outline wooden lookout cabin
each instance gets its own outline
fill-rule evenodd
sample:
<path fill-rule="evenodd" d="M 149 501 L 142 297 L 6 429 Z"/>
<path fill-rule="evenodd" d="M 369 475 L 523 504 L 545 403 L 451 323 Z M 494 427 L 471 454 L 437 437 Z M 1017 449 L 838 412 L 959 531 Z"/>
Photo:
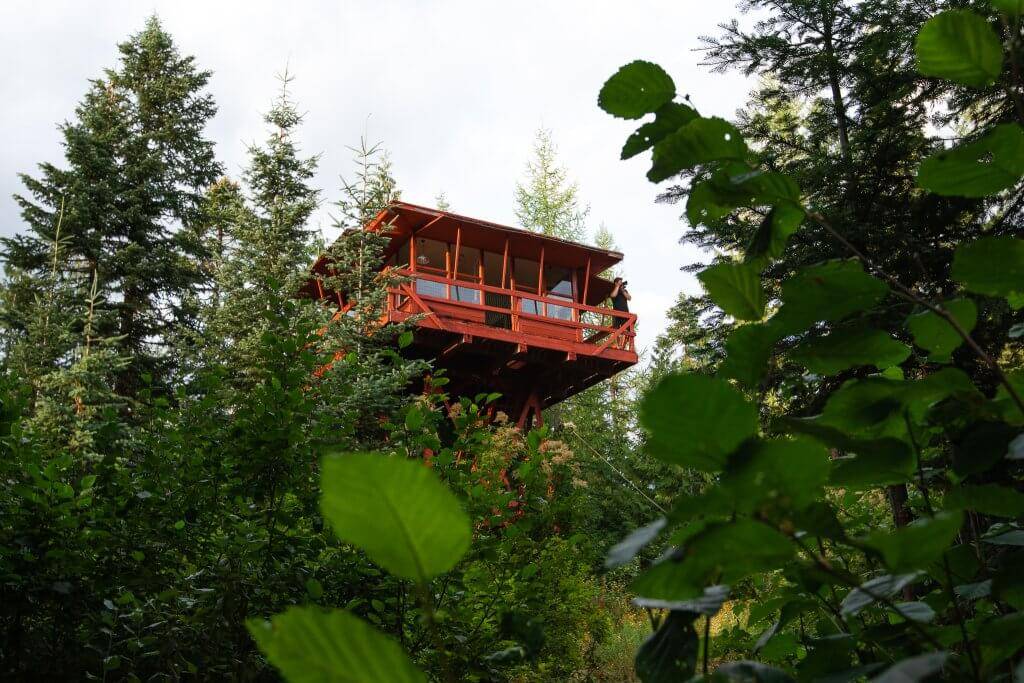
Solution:
<path fill-rule="evenodd" d="M 503 396 L 494 404 L 521 427 L 542 422 L 541 411 L 635 364 L 635 315 L 613 311 L 605 305 L 613 284 L 600 275 L 621 261 L 623 254 L 460 215 L 395 201 L 363 228 L 391 237 L 385 252 L 385 267 L 398 270 L 404 281 L 389 291 L 387 317 L 392 323 L 419 316 L 413 342 L 402 351 L 406 356 L 430 359 L 436 368 L 443 368 L 450 381 L 447 390 L 453 397 L 498 392 Z M 342 311 L 346 306 L 345 293 L 326 293 L 311 282 L 306 292 L 335 300 Z M 327 274 L 331 264 L 323 257 L 314 266 L 314 273 Z"/>

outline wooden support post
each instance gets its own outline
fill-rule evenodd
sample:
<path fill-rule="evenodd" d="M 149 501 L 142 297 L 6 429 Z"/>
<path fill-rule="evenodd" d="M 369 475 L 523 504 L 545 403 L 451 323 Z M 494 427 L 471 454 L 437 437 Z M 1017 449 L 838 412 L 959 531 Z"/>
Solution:
<path fill-rule="evenodd" d="M 499 286 L 502 288 L 506 288 L 506 277 L 508 273 L 509 260 L 510 240 L 506 237 L 504 245 L 504 249 L 502 266 L 501 281 Z"/>
<path fill-rule="evenodd" d="M 538 272 L 537 295 L 543 298 L 543 279 L 545 263 L 545 249 L 543 245 L 541 247 L 540 259 Z M 540 315 L 547 315 L 546 304 L 547 303 L 542 301 L 536 312 Z M 537 302 L 535 300 L 535 307 Z"/>
<path fill-rule="evenodd" d="M 587 305 L 588 301 L 587 302 L 589 284 L 591 273 L 591 257 L 588 255 L 586 266 L 583 285 L 582 300 L 580 303 Z"/>
<path fill-rule="evenodd" d="M 461 244 L 461 225 L 457 225 L 454 263 L 453 274 L 453 279 L 458 279 Z"/>

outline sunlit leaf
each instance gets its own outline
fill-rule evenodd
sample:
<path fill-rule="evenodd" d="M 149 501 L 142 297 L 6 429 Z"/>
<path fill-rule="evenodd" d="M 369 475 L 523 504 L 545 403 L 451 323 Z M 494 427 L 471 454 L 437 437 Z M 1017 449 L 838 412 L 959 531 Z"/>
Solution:
<path fill-rule="evenodd" d="M 424 683 L 427 679 L 412 663 L 399 644 L 350 613 L 341 610 L 323 611 L 318 608 L 292 607 L 268 621 L 260 619 L 248 619 L 246 626 L 269 661 L 280 670 L 289 683 L 321 683 L 328 680 L 343 683 L 363 683 L 367 681 L 387 681 L 395 683 Z"/>
<path fill-rule="evenodd" d="M 829 454 L 824 447 L 808 438 L 801 437 L 794 439 L 777 439 L 752 442 L 731 457 L 722 479 L 722 486 L 731 494 L 738 510 L 750 513 L 770 500 L 778 506 L 789 509 L 801 509 L 820 497 L 830 471 Z"/>
<path fill-rule="evenodd" d="M 895 604 L 895 612 L 904 618 L 908 620 L 920 622 L 930 622 L 934 620 L 936 616 L 936 612 L 931 606 L 926 603 L 918 601 L 912 602 L 901 602 Z"/>
<path fill-rule="evenodd" d="M 950 10 L 942 12 L 928 20 L 918 34 L 915 46 L 918 70 L 924 75 L 945 78 L 964 85 L 981 87 L 993 84 L 1002 70 L 1003 52 L 999 37 L 985 18 L 969 10 Z"/>
<path fill-rule="evenodd" d="M 633 600 L 633 604 L 639 607 L 653 609 L 663 609 L 686 612 L 708 616 L 713 616 L 719 612 L 723 604 L 729 595 L 729 587 L 724 585 L 714 585 L 706 588 L 702 596 L 694 599 L 678 601 L 662 600 L 640 597 Z"/>
<path fill-rule="evenodd" d="M 768 323 L 742 325 L 733 329 L 726 341 L 727 356 L 719 368 L 719 372 L 722 376 L 734 379 L 749 387 L 757 387 L 766 372 L 769 359 L 776 344 L 782 336 L 777 327 L 770 319 Z"/>
<path fill-rule="evenodd" d="M 795 233 L 804 219 L 805 215 L 804 209 L 797 203 L 789 201 L 784 201 L 774 205 L 765 216 L 747 247 L 745 254 L 745 260 L 749 262 L 759 262 L 764 259 L 778 258 L 783 252 L 790 236 Z"/>
<path fill-rule="evenodd" d="M 861 325 L 839 327 L 826 336 L 806 340 L 796 347 L 789 355 L 792 360 L 803 365 L 812 372 L 823 375 L 832 375 L 857 366 L 872 365 L 881 370 L 901 363 L 909 357 L 911 351 L 908 346 L 896 340 L 886 332 Z"/>
<path fill-rule="evenodd" d="M 923 161 L 918 171 L 918 184 L 929 191 L 946 196 L 983 197 L 995 194 L 1014 186 L 1024 174 L 1024 131 L 1017 123 L 999 125 L 976 141 L 935 153 Z"/>
<path fill-rule="evenodd" d="M 953 279 L 961 283 L 969 291 L 995 297 L 1006 297 L 1014 309 L 1024 308 L 1024 240 L 1010 237 L 985 237 L 961 246 L 955 252 L 951 274 Z"/>
<path fill-rule="evenodd" d="M 606 112 L 617 117 L 629 119 L 637 119 L 648 113 L 656 111 L 675 97 L 675 86 L 670 76 L 659 66 L 650 62 L 638 60 L 621 67 L 603 86 L 598 96 L 598 105 Z"/>
<path fill-rule="evenodd" d="M 724 262 L 712 266 L 701 272 L 698 277 L 710 297 L 725 313 L 741 320 L 757 320 L 763 317 L 766 302 L 758 270 L 746 264 L 731 262 Z"/>
<path fill-rule="evenodd" d="M 641 125 L 627 140 L 621 152 L 621 159 L 628 159 L 652 147 L 666 137 L 699 116 L 693 108 L 684 104 L 675 102 L 668 102 L 656 110 L 654 121 Z"/>
<path fill-rule="evenodd" d="M 757 433 L 757 410 L 738 391 L 723 380 L 696 374 L 675 374 L 664 378 L 643 400 L 640 410 L 640 420 L 649 435 L 648 448 L 651 454 L 663 461 L 707 471 L 722 469 L 728 455 L 747 439 Z"/>
<path fill-rule="evenodd" d="M 929 361 L 941 363 L 951 362 L 951 353 L 963 344 L 963 338 L 945 318 L 931 311 L 925 311 L 908 317 L 907 325 L 917 346 L 929 352 Z M 943 307 L 957 322 L 963 330 L 969 333 L 977 323 L 977 307 L 971 299 L 957 299 L 943 303 Z"/>
<path fill-rule="evenodd" d="M 945 511 L 937 513 L 934 517 L 922 517 L 908 525 L 889 532 L 877 531 L 869 535 L 865 543 L 880 552 L 888 568 L 895 572 L 904 572 L 916 569 L 923 569 L 940 557 L 959 532 L 963 517 L 961 511 Z"/>
<path fill-rule="evenodd" d="M 690 168 L 715 161 L 741 161 L 747 156 L 747 148 L 741 134 L 731 123 L 719 118 L 697 118 L 663 139 L 654 146 L 653 165 L 647 177 L 653 182 L 659 182 Z"/>
<path fill-rule="evenodd" d="M 873 307 L 888 294 L 889 288 L 884 282 L 866 273 L 857 259 L 829 261 L 801 269 L 797 274 L 782 283 L 782 297 L 783 305 L 775 316 L 790 332 L 801 332 L 816 321 L 838 321 L 854 313 Z"/>
<path fill-rule="evenodd" d="M 421 462 L 371 453 L 354 453 L 324 458 L 322 472 L 322 508 L 324 515 L 339 538 L 364 550 L 371 559 L 393 574 L 422 583 L 453 568 L 469 547 L 471 532 L 470 522 L 457 499 L 432 471 Z"/>

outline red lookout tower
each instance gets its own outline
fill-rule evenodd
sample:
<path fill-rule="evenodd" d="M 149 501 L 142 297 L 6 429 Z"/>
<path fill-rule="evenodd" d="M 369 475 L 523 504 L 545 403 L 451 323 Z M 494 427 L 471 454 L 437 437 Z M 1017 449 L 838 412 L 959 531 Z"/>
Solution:
<path fill-rule="evenodd" d="M 484 392 L 501 392 L 496 405 L 524 428 L 532 417 L 540 424 L 542 409 L 559 402 L 638 362 L 634 344 L 636 316 L 604 307 L 613 284 L 599 275 L 621 261 L 622 254 L 468 217 L 395 201 L 363 228 L 391 237 L 385 252 L 385 267 L 396 269 L 409 280 L 389 291 L 387 317 L 392 323 L 421 315 L 412 344 L 402 351 L 410 357 L 430 359 L 436 368 L 443 368 L 450 379 L 447 389 L 452 396 L 471 396 Z M 323 258 L 314 265 L 314 272 L 326 273 L 330 264 Z M 344 309 L 343 294 L 337 300 Z"/>

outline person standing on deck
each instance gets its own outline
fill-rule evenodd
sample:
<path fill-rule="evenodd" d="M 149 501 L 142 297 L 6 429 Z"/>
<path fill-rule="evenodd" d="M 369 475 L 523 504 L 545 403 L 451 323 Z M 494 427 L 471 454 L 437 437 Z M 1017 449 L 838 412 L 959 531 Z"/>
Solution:
<path fill-rule="evenodd" d="M 629 313 L 628 301 L 631 301 L 631 296 L 627 290 L 627 283 L 620 277 L 616 277 L 613 283 L 613 288 L 609 296 L 612 302 L 613 309 L 618 312 Z M 627 320 L 627 317 L 621 316 L 615 316 L 616 324 L 621 324 Z"/>

